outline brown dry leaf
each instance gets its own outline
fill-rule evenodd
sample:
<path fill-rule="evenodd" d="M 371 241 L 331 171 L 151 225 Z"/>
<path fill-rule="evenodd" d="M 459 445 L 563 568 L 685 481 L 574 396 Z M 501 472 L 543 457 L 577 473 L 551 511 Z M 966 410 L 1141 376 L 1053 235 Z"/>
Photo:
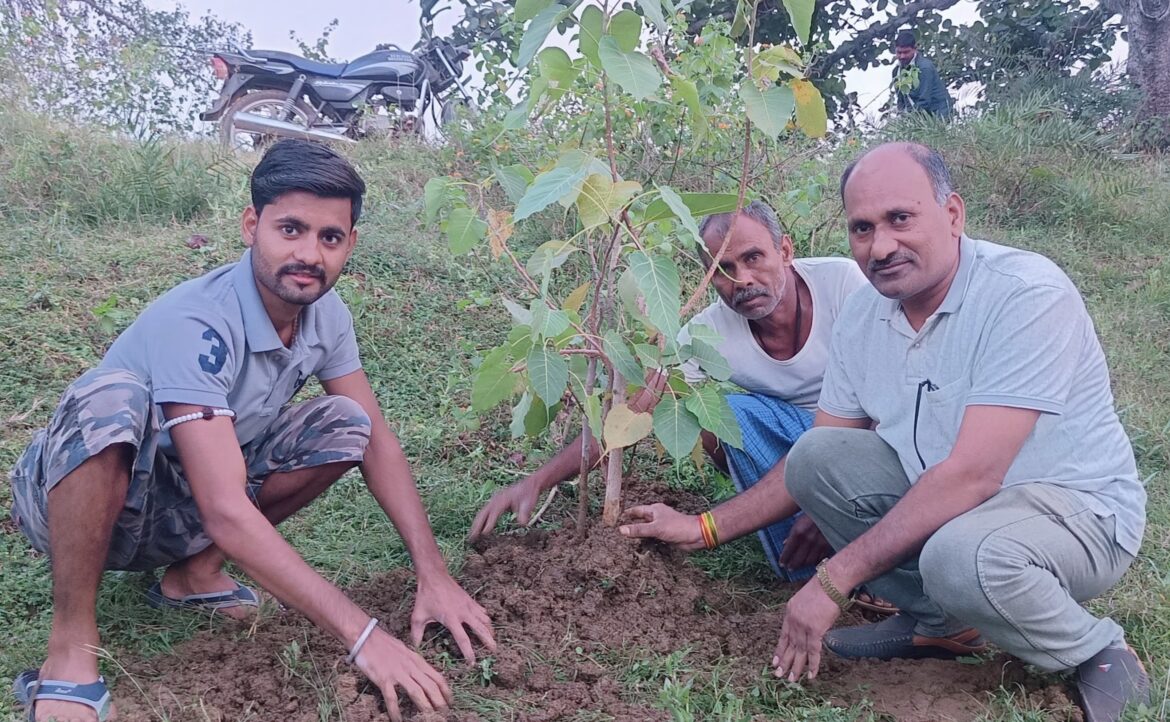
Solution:
<path fill-rule="evenodd" d="M 513 234 L 513 226 L 510 213 L 490 208 L 487 215 L 489 228 L 488 233 L 490 249 L 494 260 L 499 258 L 506 251 L 506 242 Z"/>

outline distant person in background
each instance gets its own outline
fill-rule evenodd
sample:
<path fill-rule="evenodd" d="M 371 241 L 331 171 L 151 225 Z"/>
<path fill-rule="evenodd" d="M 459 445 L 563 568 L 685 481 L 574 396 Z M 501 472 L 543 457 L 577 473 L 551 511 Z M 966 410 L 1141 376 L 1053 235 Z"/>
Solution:
<path fill-rule="evenodd" d="M 944 119 L 949 119 L 951 115 L 951 104 L 949 95 L 933 63 L 923 55 L 917 51 L 915 33 L 911 30 L 902 30 L 897 35 L 895 41 L 895 55 L 898 61 L 893 74 L 893 84 L 897 110 L 901 113 L 912 111 L 922 111 Z"/>

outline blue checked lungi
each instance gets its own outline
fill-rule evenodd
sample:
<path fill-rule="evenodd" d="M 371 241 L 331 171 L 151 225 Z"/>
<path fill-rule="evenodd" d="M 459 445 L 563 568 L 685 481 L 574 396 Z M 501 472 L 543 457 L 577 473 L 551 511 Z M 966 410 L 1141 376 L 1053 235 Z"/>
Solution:
<path fill-rule="evenodd" d="M 753 486 L 786 455 L 797 439 L 813 425 L 813 414 L 778 398 L 759 394 L 727 394 L 726 399 L 734 412 L 740 427 L 744 448 L 740 450 L 724 443 L 725 453 L 733 482 L 740 493 Z M 798 512 L 795 516 L 775 523 L 759 531 L 758 535 L 771 567 L 780 579 L 791 582 L 809 579 L 815 574 L 815 566 L 793 569 L 782 569 L 778 562 L 785 541 L 796 519 L 802 515 Z"/>

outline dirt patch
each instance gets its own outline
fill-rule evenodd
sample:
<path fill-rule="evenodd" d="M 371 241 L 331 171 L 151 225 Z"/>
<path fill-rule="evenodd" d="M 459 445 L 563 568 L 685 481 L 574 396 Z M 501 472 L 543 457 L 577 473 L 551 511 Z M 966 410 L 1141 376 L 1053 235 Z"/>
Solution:
<path fill-rule="evenodd" d="M 586 709 L 619 720 L 666 720 L 669 714 L 653 706 L 662 683 L 657 679 L 641 695 L 612 671 L 685 649 L 686 668 L 700 670 L 722 661 L 733 672 L 725 682 L 750 691 L 770 657 L 778 634 L 783 604 L 794 588 L 778 584 L 762 591 L 712 579 L 661 545 L 627 541 L 612 531 L 597 527 L 582 541 L 571 530 L 496 537 L 470 554 L 460 580 L 493 617 L 500 647 L 491 660 L 473 668 L 454 663 L 446 673 L 458 691 L 458 707 L 442 720 L 578 720 Z M 222 625 L 178 647 L 172 655 L 126 663 L 132 680 L 122 676 L 114 692 L 124 722 L 165 718 L 177 722 L 241 720 L 307 722 L 325 718 L 362 722 L 386 719 L 374 689 L 341 661 L 343 647 L 297 614 L 274 614 L 249 627 Z M 1049 711 L 1052 719 L 1080 720 L 1062 687 L 1050 678 L 1031 676 L 1019 663 L 1002 656 L 976 665 L 931 660 L 849 663 L 831 658 L 806 693 L 843 707 L 868 700 L 874 712 L 900 722 L 970 720 L 987 713 L 991 692 L 1002 685 L 1019 689 L 1023 707 Z M 407 636 L 414 579 L 401 569 L 353 592 L 354 599 L 400 637 Z M 441 633 L 424 642 L 424 655 L 439 665 L 459 657 L 448 635 Z M 670 492 L 671 501 L 683 507 L 703 508 L 703 501 Z M 633 490 L 644 499 L 663 499 L 662 489 Z"/>

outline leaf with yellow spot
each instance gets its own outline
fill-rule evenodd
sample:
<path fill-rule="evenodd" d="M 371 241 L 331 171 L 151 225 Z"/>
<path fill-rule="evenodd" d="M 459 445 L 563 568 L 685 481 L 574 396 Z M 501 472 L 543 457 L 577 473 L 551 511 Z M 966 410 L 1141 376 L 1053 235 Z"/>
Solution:
<path fill-rule="evenodd" d="M 797 126 L 809 137 L 815 138 L 823 136 L 827 131 L 827 114 L 823 97 L 818 89 L 809 80 L 800 79 L 792 81 L 789 85 L 795 98 L 796 110 L 795 117 Z"/>
<path fill-rule="evenodd" d="M 566 311 L 578 313 L 592 285 L 592 281 L 586 281 L 571 292 L 566 298 L 562 308 Z"/>
<path fill-rule="evenodd" d="M 576 201 L 579 217 L 584 228 L 590 229 L 608 222 L 610 218 L 609 206 L 613 190 L 613 183 L 609 176 L 597 173 L 588 176 L 582 186 Z"/>
<path fill-rule="evenodd" d="M 607 449 L 623 448 L 634 444 L 651 433 L 653 426 L 653 416 L 649 413 L 633 411 L 626 403 L 613 405 L 603 422 L 603 439 Z"/>
<path fill-rule="evenodd" d="M 493 259 L 499 259 L 506 249 L 506 242 L 512 235 L 514 227 L 511 218 L 511 214 L 505 211 L 488 209 L 488 235 L 490 249 Z"/>

